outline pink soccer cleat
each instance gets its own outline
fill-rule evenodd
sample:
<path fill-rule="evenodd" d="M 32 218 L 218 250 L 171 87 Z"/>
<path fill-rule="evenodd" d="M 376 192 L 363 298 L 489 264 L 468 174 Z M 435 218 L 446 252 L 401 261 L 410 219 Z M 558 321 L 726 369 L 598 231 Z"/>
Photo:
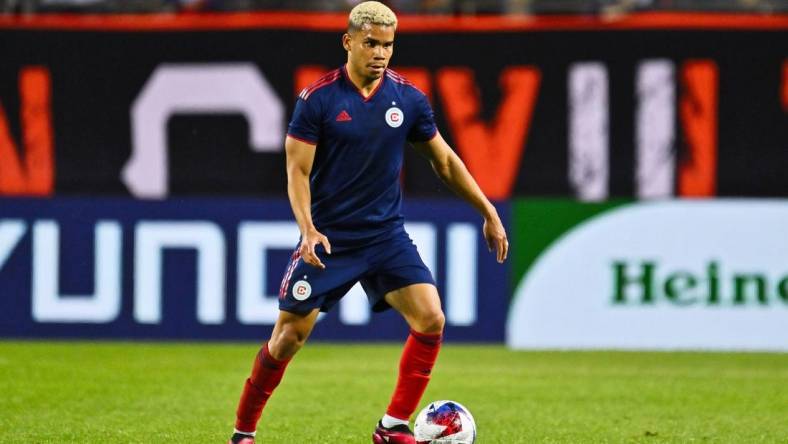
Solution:
<path fill-rule="evenodd" d="M 234 434 L 232 438 L 229 440 L 227 444 L 255 444 L 254 437 L 253 437 L 246 435 L 238 434 Z"/>
<path fill-rule="evenodd" d="M 372 436 L 373 444 L 416 444 L 414 436 L 412 432 L 407 425 L 400 425 L 390 428 L 386 428 L 379 422 L 375 431 Z"/>

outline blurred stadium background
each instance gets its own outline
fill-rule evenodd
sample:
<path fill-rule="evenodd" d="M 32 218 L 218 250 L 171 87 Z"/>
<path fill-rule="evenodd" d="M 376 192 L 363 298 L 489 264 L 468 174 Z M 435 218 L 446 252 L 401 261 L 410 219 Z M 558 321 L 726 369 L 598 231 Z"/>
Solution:
<path fill-rule="evenodd" d="M 566 13 L 594 14 L 606 10 L 629 11 L 662 10 L 668 11 L 753 12 L 767 13 L 785 11 L 788 7 L 784 0 L 393 0 L 385 3 L 400 13 L 455 14 L 472 15 L 482 13 L 503 14 Z M 5 0 L 1 3 L 7 12 L 60 12 L 64 11 L 85 12 L 125 13 L 132 12 L 224 11 L 282 10 L 294 11 L 347 11 L 359 2 L 355 0 L 145 0 Z"/>
<path fill-rule="evenodd" d="M 447 315 L 447 348 L 427 397 L 453 397 L 469 406 L 481 424 L 483 442 L 785 442 L 788 370 L 788 17 L 788 0 L 394 0 L 386 2 L 401 15 L 392 67 L 413 81 L 431 100 L 440 130 L 499 208 L 513 240 L 509 262 L 498 266 L 482 242 L 479 216 L 440 185 L 427 164 L 408 148 L 402 180 L 408 229 L 439 284 Z M 216 443 L 229 430 L 237 394 L 258 341 L 267 338 L 276 315 L 278 283 L 298 235 L 286 198 L 283 137 L 298 92 L 345 57 L 338 40 L 354 0 L 0 0 L 0 392 L 0 442 L 166 442 L 171 438 Z M 371 315 L 359 286 L 317 325 L 301 370 L 295 370 L 271 416 L 286 419 L 267 433 L 272 442 L 364 442 L 390 391 L 398 346 L 407 329 L 394 314 Z M 299 413 L 286 408 L 304 397 L 295 387 L 315 381 L 314 368 L 338 371 L 347 379 L 325 379 L 330 387 L 378 379 L 357 390 L 320 392 L 308 404 L 325 422 L 298 426 Z M 351 370 L 332 360 L 348 348 L 330 345 L 372 341 L 381 345 L 354 345 L 360 364 Z M 188 369 L 200 393 L 174 389 Z M 519 414 L 494 412 L 503 399 Z"/>

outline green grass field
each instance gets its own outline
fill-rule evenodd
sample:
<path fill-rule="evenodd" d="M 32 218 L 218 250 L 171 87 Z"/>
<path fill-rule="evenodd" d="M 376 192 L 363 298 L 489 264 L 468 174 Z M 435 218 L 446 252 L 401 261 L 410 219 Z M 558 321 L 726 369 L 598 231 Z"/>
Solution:
<path fill-rule="evenodd" d="M 569 352 L 511 352 L 502 347 L 446 345 L 443 350 L 424 400 L 455 399 L 471 409 L 478 423 L 480 443 L 788 443 L 788 355 L 760 354 Z M 34 342 L 0 342 L 0 443 L 225 443 L 232 426 L 236 401 L 258 345 L 252 344 Z M 335 345 L 312 343 L 296 357 L 263 416 L 258 443 L 369 443 L 373 426 L 386 407 L 395 378 L 400 345 Z"/>

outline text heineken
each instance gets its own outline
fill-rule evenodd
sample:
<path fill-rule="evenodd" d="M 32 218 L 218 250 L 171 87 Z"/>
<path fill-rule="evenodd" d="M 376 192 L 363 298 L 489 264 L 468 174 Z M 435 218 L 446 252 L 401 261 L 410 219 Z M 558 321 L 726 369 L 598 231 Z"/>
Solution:
<path fill-rule="evenodd" d="M 684 270 L 661 271 L 658 263 L 653 261 L 643 261 L 635 263 L 623 261 L 615 261 L 612 265 L 614 290 L 613 291 L 613 303 L 618 305 L 637 304 L 653 304 L 663 300 L 677 305 L 686 306 L 702 304 L 709 305 L 744 305 L 749 304 L 768 305 L 777 301 L 788 304 L 788 273 L 776 278 L 763 273 L 743 272 L 722 273 L 720 265 L 716 261 L 709 262 L 701 273 Z"/>

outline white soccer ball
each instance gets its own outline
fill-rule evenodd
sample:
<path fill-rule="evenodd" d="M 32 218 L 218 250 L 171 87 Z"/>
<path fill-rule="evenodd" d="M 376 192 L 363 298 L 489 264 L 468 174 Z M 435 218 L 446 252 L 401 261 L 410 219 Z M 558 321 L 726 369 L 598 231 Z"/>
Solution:
<path fill-rule="evenodd" d="M 476 437 L 476 427 L 474 419 L 469 410 L 457 402 L 446 400 L 431 402 L 419 413 L 415 420 L 414 433 L 417 444 L 474 444 Z"/>

